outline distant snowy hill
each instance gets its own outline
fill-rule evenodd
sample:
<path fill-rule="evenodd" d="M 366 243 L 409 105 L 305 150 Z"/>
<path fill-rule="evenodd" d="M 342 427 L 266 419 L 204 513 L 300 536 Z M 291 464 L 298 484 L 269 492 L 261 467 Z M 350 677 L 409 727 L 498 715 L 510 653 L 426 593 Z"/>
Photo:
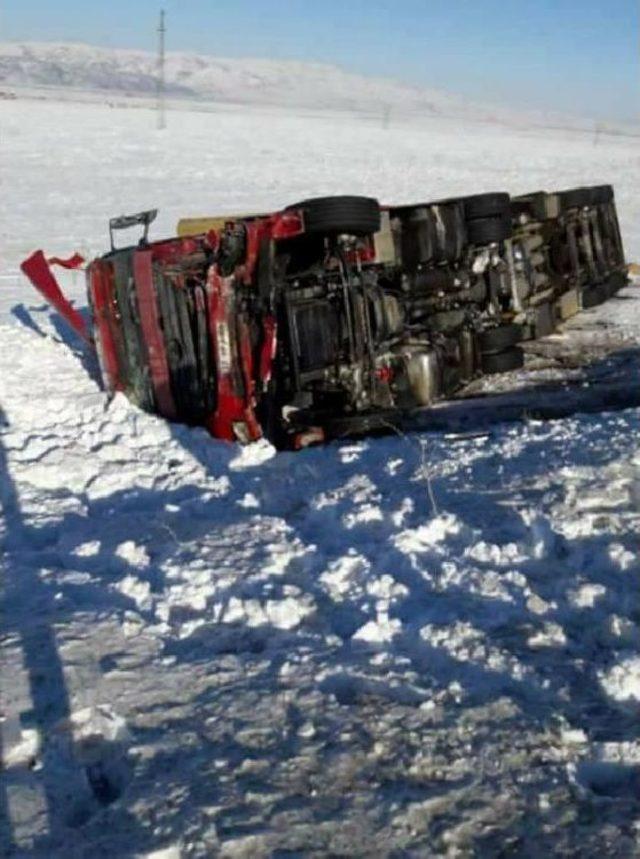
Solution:
<path fill-rule="evenodd" d="M 262 59 L 227 59 L 177 52 L 167 54 L 166 74 L 167 94 L 172 97 L 232 103 L 342 110 L 383 115 L 391 110 L 394 115 L 437 115 L 517 123 L 523 116 L 508 109 L 472 103 L 450 94 L 387 80 L 353 74 L 331 65 Z M 157 61 L 153 54 L 141 51 L 105 48 L 78 44 L 32 43 L 0 43 L 0 86 L 61 88 L 88 91 L 109 91 L 115 94 L 150 95 L 155 92 L 157 77 Z M 527 120 L 546 125 L 556 118 L 528 115 Z"/>

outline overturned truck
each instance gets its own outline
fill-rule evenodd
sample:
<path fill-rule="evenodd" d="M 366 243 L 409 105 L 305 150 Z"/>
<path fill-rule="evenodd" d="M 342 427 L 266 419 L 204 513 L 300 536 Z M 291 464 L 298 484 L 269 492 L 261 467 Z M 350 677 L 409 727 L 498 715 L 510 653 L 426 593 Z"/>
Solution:
<path fill-rule="evenodd" d="M 82 320 L 61 293 L 41 251 L 26 260 L 22 270 L 97 351 L 106 390 L 121 391 L 142 408 L 185 423 L 204 426 L 216 438 L 249 442 L 266 435 L 278 448 L 301 448 L 321 440 L 393 428 L 408 414 L 451 395 L 479 375 L 517 370 L 524 364 L 520 341 L 549 335 L 561 321 L 608 298 L 628 280 L 612 187 L 605 185 L 551 193 L 539 192 L 511 198 L 508 193 L 491 193 L 407 205 L 385 206 L 368 197 L 342 196 L 305 200 L 274 214 L 181 220 L 176 238 L 151 242 L 147 236 L 155 211 L 111 220 L 111 251 L 90 263 L 86 268 L 93 332 L 84 331 Z M 137 245 L 117 249 L 114 241 L 119 230 L 138 226 L 144 231 Z"/>

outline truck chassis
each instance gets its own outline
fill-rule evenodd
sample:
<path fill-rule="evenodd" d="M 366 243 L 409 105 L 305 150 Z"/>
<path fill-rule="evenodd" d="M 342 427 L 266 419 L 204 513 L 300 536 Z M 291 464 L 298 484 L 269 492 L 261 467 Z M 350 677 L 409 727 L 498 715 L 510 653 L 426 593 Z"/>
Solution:
<path fill-rule="evenodd" d="M 389 430 L 406 416 L 449 396 L 480 375 L 518 370 L 523 364 L 522 341 L 546 336 L 577 311 L 603 302 L 628 281 L 613 189 L 607 185 L 512 197 L 502 192 L 406 205 L 382 206 L 373 198 L 349 196 L 308 199 L 271 214 L 181 220 L 176 238 L 150 242 L 148 235 L 155 211 L 111 220 L 111 250 L 86 266 L 92 332 L 62 294 L 41 250 L 23 262 L 23 271 L 80 335 L 96 349 L 106 391 L 124 393 L 141 408 L 187 424 L 203 426 L 216 438 L 247 443 L 265 436 L 278 447 L 298 449 L 334 437 Z M 138 226 L 144 231 L 136 246 L 115 248 L 118 231 Z M 70 266 L 84 262 L 77 257 L 52 261 Z"/>

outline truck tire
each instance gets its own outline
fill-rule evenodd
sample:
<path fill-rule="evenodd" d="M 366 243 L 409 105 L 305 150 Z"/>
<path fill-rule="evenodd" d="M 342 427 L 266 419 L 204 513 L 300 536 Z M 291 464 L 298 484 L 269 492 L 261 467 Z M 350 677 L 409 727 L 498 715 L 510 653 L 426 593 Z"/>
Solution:
<path fill-rule="evenodd" d="M 477 245 L 483 245 L 495 243 L 503 241 L 511 237 L 512 233 L 512 224 L 510 214 L 475 219 L 467 222 L 467 228 L 469 243 Z"/>
<path fill-rule="evenodd" d="M 370 235 L 379 231 L 381 223 L 380 209 L 378 201 L 372 198 L 357 196 L 335 196 L 309 199 L 286 208 L 301 210 L 304 218 L 305 234 L 328 235 L 346 234 L 358 236 Z"/>
<path fill-rule="evenodd" d="M 465 216 L 467 220 L 471 220 L 502 215 L 509 215 L 510 211 L 510 197 L 508 193 L 496 192 L 469 196 L 463 199 L 464 204 Z"/>
<path fill-rule="evenodd" d="M 486 374 L 494 374 L 507 372 L 521 368 L 524 363 L 524 352 L 518 347 L 512 347 L 499 353 L 483 354 L 481 358 L 482 371 Z"/>
<path fill-rule="evenodd" d="M 455 204 L 432 206 L 437 221 L 442 225 L 443 236 L 438 229 L 436 233 L 438 238 L 437 245 L 437 255 L 436 262 L 445 262 L 450 263 L 458 261 L 461 257 L 467 242 L 467 235 L 464 212 L 462 206 Z"/>
<path fill-rule="evenodd" d="M 521 326 L 516 324 L 507 324 L 480 332 L 477 336 L 478 346 L 481 353 L 486 354 L 494 354 L 514 346 L 523 339 L 523 330 Z"/>

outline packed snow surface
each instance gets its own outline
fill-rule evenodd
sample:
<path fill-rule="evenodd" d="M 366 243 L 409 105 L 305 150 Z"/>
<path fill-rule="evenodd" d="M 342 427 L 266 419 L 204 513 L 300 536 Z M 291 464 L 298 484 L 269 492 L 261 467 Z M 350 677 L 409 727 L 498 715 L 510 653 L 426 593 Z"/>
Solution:
<path fill-rule="evenodd" d="M 108 216 L 160 205 L 158 235 L 169 234 L 179 216 L 277 207 L 315 193 L 364 192 L 395 202 L 501 188 L 519 191 L 599 181 L 615 184 L 629 256 L 640 255 L 640 157 L 628 142 L 530 130 L 511 132 L 441 120 L 392 123 L 387 129 L 367 118 L 252 109 L 171 115 L 166 133 L 157 133 L 151 111 L 19 100 L 0 103 L 2 193 L 0 287 L 0 542 L 2 573 L 0 844 L 7 855 L 48 857 L 363 856 L 640 856 L 640 624 L 638 535 L 640 524 L 640 414 L 637 410 L 493 427 L 480 434 L 429 433 L 333 444 L 299 453 L 277 453 L 265 443 L 242 449 L 139 412 L 120 395 L 109 402 L 98 385 L 95 365 L 19 275 L 18 262 L 38 245 L 58 254 L 104 250 Z M 638 344 L 638 285 L 586 316 L 592 334 L 615 327 Z M 69 274 L 64 282 L 81 307 L 85 303 L 80 275 Z"/>

